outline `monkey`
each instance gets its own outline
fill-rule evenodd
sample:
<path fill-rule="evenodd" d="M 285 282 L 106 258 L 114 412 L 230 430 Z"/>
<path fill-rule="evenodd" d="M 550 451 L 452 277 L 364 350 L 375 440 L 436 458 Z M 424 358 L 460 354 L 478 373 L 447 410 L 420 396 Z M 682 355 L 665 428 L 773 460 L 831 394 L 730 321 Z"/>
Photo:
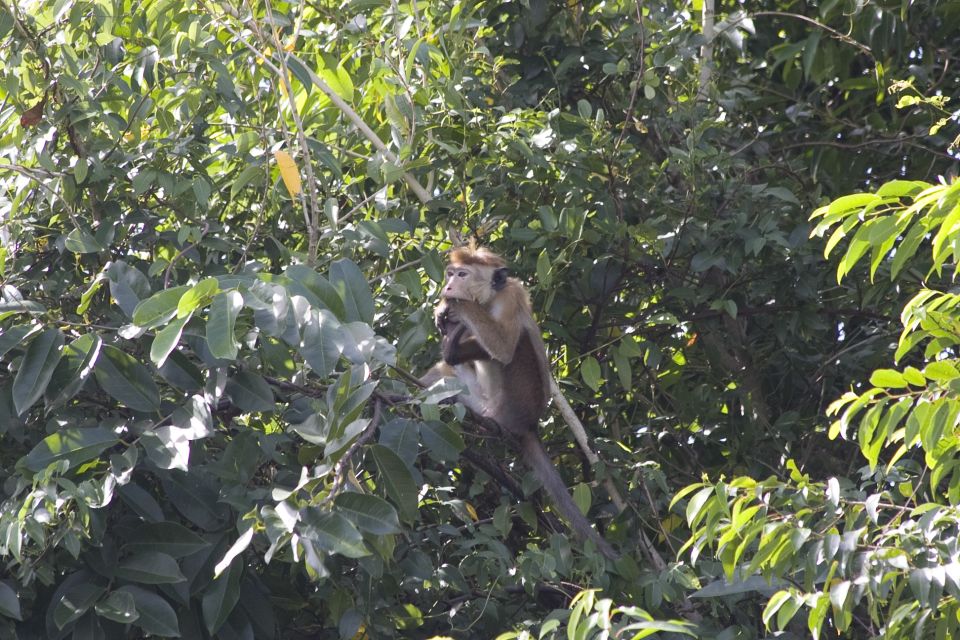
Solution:
<path fill-rule="evenodd" d="M 421 384 L 429 385 L 446 376 L 456 377 L 466 388 L 467 394 L 456 398 L 474 413 L 494 421 L 505 434 L 540 481 L 560 511 L 581 539 L 591 539 L 605 557 L 615 559 L 618 555 L 581 514 L 537 434 L 539 422 L 547 407 L 550 395 L 550 374 L 546 351 L 539 328 L 533 316 L 528 292 L 518 279 L 509 277 L 504 259 L 487 248 L 477 248 L 473 244 L 452 250 L 440 302 L 435 310 L 435 323 L 442 336 L 441 345 L 442 359 L 421 378 Z"/>

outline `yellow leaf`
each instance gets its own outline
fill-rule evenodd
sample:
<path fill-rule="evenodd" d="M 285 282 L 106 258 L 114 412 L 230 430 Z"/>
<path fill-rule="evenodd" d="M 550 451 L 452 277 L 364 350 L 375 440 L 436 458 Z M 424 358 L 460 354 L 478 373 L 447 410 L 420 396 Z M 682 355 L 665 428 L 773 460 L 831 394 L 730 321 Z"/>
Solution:
<path fill-rule="evenodd" d="M 292 198 L 295 198 L 301 191 L 301 180 L 298 168 L 293 158 L 285 151 L 279 150 L 274 152 L 274 156 L 280 171 L 281 176 L 286 187 Z"/>
<path fill-rule="evenodd" d="M 295 36 L 291 36 L 283 47 L 284 51 L 289 52 L 293 52 L 296 48 L 296 42 L 297 40 Z"/>
<path fill-rule="evenodd" d="M 477 514 L 476 510 L 472 504 L 468 502 L 464 502 L 467 511 L 470 516 L 475 522 L 479 520 L 478 514 Z"/>

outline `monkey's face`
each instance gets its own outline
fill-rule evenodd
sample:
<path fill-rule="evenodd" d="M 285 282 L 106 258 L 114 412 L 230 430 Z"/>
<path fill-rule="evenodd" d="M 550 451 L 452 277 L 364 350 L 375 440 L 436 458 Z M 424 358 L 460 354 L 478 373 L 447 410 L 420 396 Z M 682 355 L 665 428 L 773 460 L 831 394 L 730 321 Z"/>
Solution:
<path fill-rule="evenodd" d="M 451 263 L 446 270 L 446 282 L 441 294 L 444 299 L 455 299 L 475 301 L 482 304 L 488 301 L 492 295 L 491 279 L 494 268 L 480 265 L 468 265 Z"/>

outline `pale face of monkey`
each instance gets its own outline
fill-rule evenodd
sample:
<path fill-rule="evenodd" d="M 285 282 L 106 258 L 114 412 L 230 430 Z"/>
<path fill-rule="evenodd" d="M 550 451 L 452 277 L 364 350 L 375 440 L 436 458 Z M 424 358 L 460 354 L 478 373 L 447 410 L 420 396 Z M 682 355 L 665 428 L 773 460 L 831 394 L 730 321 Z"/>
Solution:
<path fill-rule="evenodd" d="M 490 285 L 495 268 L 477 265 L 450 264 L 446 270 L 446 282 L 441 294 L 442 298 L 449 300 L 455 299 L 476 301 L 481 304 L 488 302 L 494 292 Z"/>

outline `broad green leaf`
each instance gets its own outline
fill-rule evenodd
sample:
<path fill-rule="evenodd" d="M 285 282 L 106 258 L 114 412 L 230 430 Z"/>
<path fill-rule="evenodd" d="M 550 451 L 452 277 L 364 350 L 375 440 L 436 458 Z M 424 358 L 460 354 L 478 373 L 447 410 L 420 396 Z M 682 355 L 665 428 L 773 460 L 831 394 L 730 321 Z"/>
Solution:
<path fill-rule="evenodd" d="M 105 587 L 92 583 L 79 583 L 69 588 L 63 596 L 54 605 L 53 619 L 58 629 L 62 629 L 72 622 L 76 621 L 90 609 L 105 591 Z"/>
<path fill-rule="evenodd" d="M 330 264 L 329 277 L 331 283 L 337 291 L 344 303 L 347 321 L 361 321 L 368 324 L 372 322 L 375 309 L 374 301 L 367 280 L 356 264 L 348 259 L 341 259 Z"/>
<path fill-rule="evenodd" d="M 325 278 L 312 269 L 304 265 L 292 265 L 285 270 L 284 275 L 291 280 L 287 287 L 291 294 L 302 295 L 310 301 L 312 306 L 329 309 L 337 319 L 345 319 L 345 309 L 343 300 L 335 287 Z"/>
<path fill-rule="evenodd" d="M 536 265 L 536 269 L 538 281 L 541 287 L 549 287 L 552 279 L 551 264 L 546 250 L 542 250 L 539 254 Z"/>
<path fill-rule="evenodd" d="M 592 356 L 586 356 L 581 362 L 580 370 L 582 379 L 594 392 L 598 391 L 602 382 L 600 366 L 597 360 Z"/>
<path fill-rule="evenodd" d="M 85 315 L 93 298 L 93 297 L 100 288 L 103 282 L 107 280 L 106 272 L 102 271 L 101 270 L 81 296 L 80 303 L 77 308 L 76 313 L 79 315 Z"/>
<path fill-rule="evenodd" d="M 303 326 L 302 335 L 302 340 L 299 351 L 310 367 L 319 377 L 325 377 L 333 372 L 342 352 L 343 342 L 339 323 L 330 311 L 322 309 L 311 314 L 307 323 Z"/>
<path fill-rule="evenodd" d="M 881 200 L 876 194 L 860 193 L 843 196 L 834 200 L 828 207 L 828 214 L 854 211 L 875 203 Z"/>
<path fill-rule="evenodd" d="M 54 372 L 45 392 L 45 398 L 48 409 L 62 405 L 72 398 L 82 387 L 94 372 L 94 367 L 102 346 L 102 341 L 96 333 L 89 333 L 75 340 L 63 349 L 61 359 Z"/>
<path fill-rule="evenodd" d="M 184 391 L 195 392 L 203 388 L 204 382 L 203 376 L 198 368 L 182 353 L 174 350 L 168 357 L 164 364 L 160 367 L 159 372 L 166 382 Z"/>
<path fill-rule="evenodd" d="M 592 503 L 592 493 L 588 484 L 581 482 L 573 487 L 573 499 L 578 508 L 584 516 L 588 513 Z"/>
<path fill-rule="evenodd" d="M 94 235 L 79 229 L 74 229 L 67 235 L 64 245 L 67 250 L 77 254 L 94 253 L 106 250 L 106 247 L 101 244 Z"/>
<path fill-rule="evenodd" d="M 158 551 L 142 551 L 120 562 L 119 566 L 115 570 L 115 574 L 120 578 L 144 584 L 170 584 L 182 582 L 186 580 L 175 559 L 169 555 Z"/>
<path fill-rule="evenodd" d="M 19 600 L 16 592 L 6 581 L 0 581 L 0 616 L 14 619 L 19 621 L 23 620 Z"/>
<path fill-rule="evenodd" d="M 896 251 L 891 264 L 891 280 L 895 279 L 896 277 L 906 264 L 908 260 L 914 256 L 918 248 L 926 236 L 927 231 L 921 223 L 915 222 L 903 236 L 896 246 Z"/>
<path fill-rule="evenodd" d="M 696 493 L 689 501 L 686 510 L 686 518 L 691 528 L 695 527 L 697 522 L 703 517 L 702 509 L 707 502 L 714 494 L 714 490 L 713 486 L 707 486 Z"/>
<path fill-rule="evenodd" d="M 205 530 L 217 530 L 222 527 L 229 510 L 225 505 L 219 502 L 216 490 L 194 474 L 187 473 L 180 471 L 172 471 L 160 476 L 164 495 L 180 513 L 199 528 Z"/>
<path fill-rule="evenodd" d="M 210 543 L 189 529 L 178 523 L 169 521 L 162 521 L 145 524 L 140 526 L 127 536 L 127 544 L 123 546 L 124 551 L 133 554 L 141 554 L 147 551 L 154 551 L 163 553 L 175 558 L 185 557 L 209 547 Z"/>
<path fill-rule="evenodd" d="M 942 360 L 928 363 L 923 371 L 926 378 L 942 383 L 950 381 L 960 377 L 960 372 L 951 361 Z"/>
<path fill-rule="evenodd" d="M 370 550 L 363 544 L 363 536 L 354 524 L 338 511 L 323 511 L 311 509 L 306 520 L 308 526 L 303 529 L 303 536 L 314 541 L 323 549 L 333 554 L 342 555 L 349 558 L 360 558 L 370 555 Z"/>
<path fill-rule="evenodd" d="M 230 360 L 236 359 L 238 351 L 238 344 L 234 336 L 236 320 L 243 305 L 243 296 L 237 291 L 226 291 L 218 294 L 213 298 L 206 326 L 206 339 L 211 352 L 215 357 Z"/>
<path fill-rule="evenodd" d="M 420 432 L 423 439 L 423 444 L 433 453 L 435 458 L 444 461 L 455 462 L 465 447 L 464 441 L 461 435 L 446 423 L 438 421 L 428 421 L 420 424 Z"/>
<path fill-rule="evenodd" d="M 324 82 L 339 96 L 349 103 L 353 100 L 354 88 L 352 81 L 348 73 L 342 65 L 338 65 L 335 69 L 325 68 L 321 70 L 321 76 Z"/>
<path fill-rule="evenodd" d="M 123 624 L 131 623 L 135 621 L 139 618 L 139 614 L 136 609 L 136 603 L 132 594 L 126 591 L 114 591 L 105 598 L 96 604 L 95 610 L 98 615 L 109 620 Z"/>
<path fill-rule="evenodd" d="M 148 369 L 128 354 L 117 348 L 109 345 L 104 345 L 95 367 L 95 373 L 98 384 L 110 395 L 122 404 L 134 410 L 147 412 L 159 410 L 160 402 L 159 390 Z"/>
<path fill-rule="evenodd" d="M 100 427 L 91 427 L 87 428 L 65 428 L 45 438 L 17 463 L 31 472 L 38 472 L 46 468 L 49 464 L 62 460 L 67 460 L 71 468 L 98 456 L 105 450 L 119 443 L 117 436 L 110 430 Z"/>
<path fill-rule="evenodd" d="M 379 470 L 384 487 L 389 498 L 399 507 L 401 516 L 408 521 L 413 521 L 417 514 L 418 492 L 412 475 L 407 467 L 397 454 L 382 445 L 376 444 L 369 448 Z"/>
<path fill-rule="evenodd" d="M 226 392 L 239 409 L 245 412 L 251 413 L 260 412 L 273 412 L 276 408 L 274 394 L 269 384 L 260 376 L 248 371 L 241 371 L 227 381 Z"/>
<path fill-rule="evenodd" d="M 139 303 L 150 296 L 151 290 L 148 278 L 137 268 L 129 265 L 121 260 L 113 262 L 105 271 L 109 279 L 111 296 L 127 316 L 132 318 L 134 311 Z"/>
<path fill-rule="evenodd" d="M 61 355 L 60 351 L 65 341 L 64 335 L 57 329 L 48 329 L 33 339 L 27 349 L 13 383 L 12 392 L 14 406 L 18 415 L 23 415 L 43 394 L 60 360 Z"/>
<path fill-rule="evenodd" d="M 129 593 L 135 601 L 138 619 L 133 623 L 149 634 L 162 637 L 180 637 L 179 622 L 175 611 L 165 599 L 153 592 L 134 585 L 126 585 L 119 588 L 118 591 Z"/>
<path fill-rule="evenodd" d="M 922 181 L 898 180 L 893 180 L 882 185 L 877 191 L 876 195 L 884 198 L 897 197 L 913 197 L 925 189 L 930 187 L 930 184 Z"/>
<path fill-rule="evenodd" d="M 249 526 L 237 539 L 224 556 L 214 567 L 214 579 L 219 578 L 223 573 L 243 551 L 247 549 L 252 541 L 255 531 L 253 526 Z"/>
<path fill-rule="evenodd" d="M 393 506 L 381 498 L 371 495 L 352 492 L 345 492 L 337 496 L 335 503 L 337 510 L 353 522 L 362 530 L 372 534 L 381 535 L 400 533 L 400 526 L 397 513 Z"/>
<path fill-rule="evenodd" d="M 234 199 L 237 195 L 246 185 L 255 180 L 262 180 L 263 175 L 263 171 L 261 167 L 257 165 L 247 165 L 240 173 L 231 185 L 230 190 L 230 198 Z"/>
<path fill-rule="evenodd" d="M 176 315 L 179 302 L 181 297 L 192 288 L 188 286 L 180 286 L 160 291 L 139 303 L 134 309 L 132 319 L 137 326 L 149 329 L 165 324 Z"/>
<path fill-rule="evenodd" d="M 892 369 L 880 369 L 873 372 L 870 379 L 870 383 L 875 387 L 888 388 L 903 388 L 908 386 L 908 382 L 900 372 Z"/>
<path fill-rule="evenodd" d="M 188 317 L 196 310 L 207 305 L 218 292 L 219 288 L 217 279 L 210 277 L 200 281 L 184 293 L 180 298 L 177 304 L 177 317 L 182 319 Z"/>
<path fill-rule="evenodd" d="M 40 324 L 25 324 L 11 327 L 8 329 L 0 329 L 0 359 L 12 349 L 20 346 L 29 338 L 41 330 L 44 326 Z"/>
<path fill-rule="evenodd" d="M 150 356 L 152 362 L 158 367 L 163 366 L 170 354 L 175 350 L 179 343 L 184 327 L 191 317 L 189 316 L 174 319 L 162 329 L 158 331 L 151 345 Z"/>
<path fill-rule="evenodd" d="M 158 502 L 149 492 L 138 485 L 131 482 L 118 488 L 118 492 L 121 498 L 133 511 L 138 516 L 149 523 L 158 523 L 164 521 L 164 514 Z M 176 556 L 176 554 L 170 553 L 169 549 L 156 547 L 156 550 L 162 551 Z M 155 547 L 151 545 L 151 550 Z"/>
<path fill-rule="evenodd" d="M 625 348 L 625 343 L 621 343 L 618 347 L 612 350 L 613 359 L 617 374 L 622 388 L 627 391 L 632 390 L 632 368 L 627 354 L 631 348 L 629 347 Z"/>
<path fill-rule="evenodd" d="M 238 602 L 240 593 L 239 584 L 244 565 L 238 560 L 231 564 L 229 568 L 225 571 L 208 586 L 203 596 L 201 605 L 205 627 L 212 637 L 224 624 Z"/>

